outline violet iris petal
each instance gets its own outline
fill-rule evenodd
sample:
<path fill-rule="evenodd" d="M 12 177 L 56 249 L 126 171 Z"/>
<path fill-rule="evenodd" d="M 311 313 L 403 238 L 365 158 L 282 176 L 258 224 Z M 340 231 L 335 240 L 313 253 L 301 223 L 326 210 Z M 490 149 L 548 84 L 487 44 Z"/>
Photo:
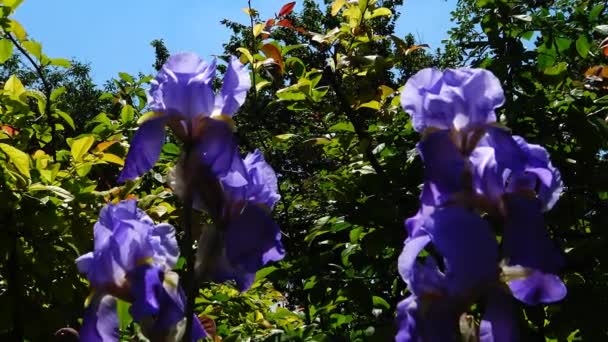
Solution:
<path fill-rule="evenodd" d="M 151 84 L 149 104 L 152 110 L 156 112 L 162 112 L 168 115 L 174 115 L 188 119 L 194 118 L 198 116 L 210 116 L 213 110 L 214 96 L 212 85 L 216 69 L 215 60 L 208 64 L 195 54 L 186 52 L 174 55 L 169 58 Z"/>
<path fill-rule="evenodd" d="M 461 129 L 467 127 L 482 125 L 496 121 L 495 110 L 504 103 L 504 94 L 499 81 L 491 72 L 481 69 L 473 69 L 463 68 L 458 70 L 448 69 L 443 72 L 433 69 L 423 69 L 409 79 L 402 92 L 401 103 L 403 108 L 412 115 L 414 129 L 419 132 L 431 127 L 441 129 Z"/>
<path fill-rule="evenodd" d="M 131 293 L 134 299 L 130 309 L 130 313 L 135 321 L 140 321 L 149 316 L 157 316 L 161 308 L 161 304 L 159 302 L 162 290 L 163 292 L 161 276 L 162 272 L 159 268 L 149 265 L 140 265 L 130 274 L 131 286 Z"/>
<path fill-rule="evenodd" d="M 517 143 L 527 158 L 526 171 L 537 176 L 538 182 L 533 190 L 536 190 L 537 195 L 542 202 L 544 211 L 552 208 L 559 198 L 563 190 L 563 185 L 559 171 L 551 164 L 548 152 L 541 146 L 527 143 L 522 137 L 514 136 L 513 138 Z"/>
<path fill-rule="evenodd" d="M 540 271 L 533 271 L 526 278 L 511 280 L 508 285 L 514 297 L 523 302 L 530 305 L 543 304 L 548 304 L 562 300 L 567 295 L 567 290 L 565 285 L 561 279 L 556 275 L 552 274 L 544 273 Z"/>
<path fill-rule="evenodd" d="M 534 270 L 527 278 L 514 280 L 509 283 L 515 297 L 529 304 L 547 303 L 561 300 L 566 294 L 565 284 L 555 275 L 563 265 L 564 261 L 560 251 L 551 240 L 546 231 L 542 211 L 542 204 L 539 199 L 529 198 L 523 195 L 512 194 L 506 200 L 508 213 L 504 231 L 503 244 L 504 255 L 510 265 L 518 265 Z"/>
<path fill-rule="evenodd" d="M 244 65 L 240 63 L 236 57 L 231 57 L 224 79 L 222 87 L 219 94 L 215 97 L 215 109 L 213 113 L 232 116 L 241 106 L 245 101 L 247 92 L 251 86 L 251 81 L 247 70 Z"/>
<path fill-rule="evenodd" d="M 117 307 L 116 299 L 110 295 L 98 294 L 94 294 L 89 305 L 85 311 L 82 326 L 79 331 L 80 341 L 92 342 L 119 341 L 119 325 L 118 316 L 116 311 Z"/>
<path fill-rule="evenodd" d="M 249 153 L 244 160 L 244 163 L 248 173 L 249 178 L 249 182 L 246 193 L 247 198 L 251 203 L 262 204 L 266 207 L 272 210 L 280 198 L 278 191 L 278 183 L 276 174 L 272 168 L 265 160 L 263 155 L 260 150 L 255 150 L 254 153 Z"/>
<path fill-rule="evenodd" d="M 250 204 L 244 208 L 242 213 L 230 221 L 224 235 L 226 259 L 228 265 L 219 264 L 216 271 L 220 280 L 233 279 L 237 282 L 238 289 L 243 291 L 249 288 L 253 282 L 256 272 L 269 262 L 282 260 L 285 255 L 285 251 L 281 241 L 281 233 L 279 227 L 265 211 L 256 205 Z"/>
<path fill-rule="evenodd" d="M 141 125 L 133 137 L 130 143 L 130 147 L 126 158 L 124 166 L 118 179 L 119 183 L 134 179 L 149 171 L 154 166 L 158 159 L 165 139 L 165 134 L 164 127 L 166 123 L 166 118 L 162 117 L 148 119 Z"/>
<path fill-rule="evenodd" d="M 445 207 L 437 210 L 428 217 L 422 228 L 428 232 L 434 245 L 443 257 L 446 265 L 446 279 L 451 295 L 458 295 L 464 291 L 470 290 L 487 281 L 491 281 L 497 277 L 498 273 L 497 265 L 498 255 L 497 243 L 487 222 L 474 213 L 459 207 Z"/>
<path fill-rule="evenodd" d="M 500 289 L 496 289 L 489 294 L 486 303 L 484 312 L 479 330 L 479 342 L 515 342 L 520 341 L 519 330 L 517 319 L 517 309 L 511 297 Z"/>
<path fill-rule="evenodd" d="M 397 309 L 398 333 L 396 337 L 396 342 L 455 342 L 460 341 L 458 326 L 458 321 L 459 313 L 449 306 L 449 302 L 439 298 L 436 300 L 431 299 L 431 303 L 424 303 L 425 299 L 412 295 L 407 298 L 398 304 Z"/>
<path fill-rule="evenodd" d="M 452 195 L 462 191 L 464 187 L 463 181 L 465 166 L 464 158 L 458 150 L 451 140 L 449 131 L 438 131 L 430 134 L 423 140 L 419 142 L 417 147 L 425 166 L 425 180 L 432 185 L 436 192 L 437 197 L 433 202 L 440 203 L 444 203 L 449 200 Z"/>
<path fill-rule="evenodd" d="M 228 124 L 222 121 L 216 120 L 206 120 L 203 138 L 199 140 L 196 150 L 201 159 L 201 161 L 209 167 L 213 175 L 224 178 L 227 184 L 234 187 L 239 187 L 247 184 L 246 170 L 242 160 L 240 157 L 236 140 Z"/>

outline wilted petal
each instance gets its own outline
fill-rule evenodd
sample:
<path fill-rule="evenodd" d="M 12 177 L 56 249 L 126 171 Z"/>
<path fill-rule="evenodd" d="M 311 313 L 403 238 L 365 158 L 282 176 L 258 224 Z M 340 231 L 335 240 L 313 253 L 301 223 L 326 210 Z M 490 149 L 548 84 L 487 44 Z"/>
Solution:
<path fill-rule="evenodd" d="M 119 324 L 116 309 L 117 307 L 115 298 L 109 295 L 100 294 L 96 294 L 92 297 L 91 302 L 85 311 L 83 319 L 83 324 L 79 332 L 80 340 L 90 342 L 119 341 Z"/>
<path fill-rule="evenodd" d="M 164 127 L 166 122 L 165 118 L 162 117 L 158 118 L 153 118 L 144 122 L 139 128 L 131 140 L 129 151 L 126 158 L 124 167 L 118 179 L 120 183 L 137 178 L 150 170 L 154 166 L 160 155 L 161 149 L 164 143 L 165 137 Z"/>
<path fill-rule="evenodd" d="M 508 283 L 514 297 L 523 302 L 530 305 L 547 304 L 562 300 L 567 295 L 567 290 L 565 285 L 557 275 L 544 273 L 539 271 L 534 271 L 525 278 L 513 280 Z"/>
<path fill-rule="evenodd" d="M 482 320 L 480 324 L 479 335 L 479 342 L 516 342 L 521 340 L 519 334 L 518 320 L 516 308 L 511 297 L 499 289 L 497 289 L 489 293 Z"/>
<path fill-rule="evenodd" d="M 244 65 L 235 57 L 231 57 L 226 73 L 224 77 L 223 84 L 220 92 L 215 99 L 215 108 L 214 113 L 225 115 L 231 115 L 235 113 L 245 101 L 247 93 L 251 86 L 251 82 L 249 74 Z"/>

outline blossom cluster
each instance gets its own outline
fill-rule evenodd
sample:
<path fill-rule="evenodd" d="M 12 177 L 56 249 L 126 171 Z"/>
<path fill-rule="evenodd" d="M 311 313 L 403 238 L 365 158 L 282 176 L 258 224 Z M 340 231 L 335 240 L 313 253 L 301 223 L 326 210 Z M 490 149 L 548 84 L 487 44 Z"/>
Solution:
<path fill-rule="evenodd" d="M 213 220 L 213 225 L 203 227 L 198 243 L 196 269 L 199 279 L 220 282 L 235 281 L 239 290 L 246 291 L 252 284 L 257 270 L 269 262 L 281 260 L 285 254 L 278 225 L 272 219 L 270 213 L 280 198 L 276 175 L 259 150 L 242 158 L 233 132 L 234 124 L 232 117 L 244 102 L 251 85 L 248 72 L 236 58 L 230 59 L 219 94 L 213 91 L 216 68 L 216 62 L 207 63 L 192 53 L 180 53 L 170 57 L 151 84 L 148 105 L 155 114 L 143 123 L 134 135 L 119 182 L 135 179 L 149 171 L 158 159 L 165 140 L 165 127 L 169 127 L 184 146 L 183 155 L 169 177 L 171 186 L 176 194 L 185 204 L 207 212 Z M 94 251 L 77 258 L 78 270 L 88 278 L 93 291 L 86 304 L 87 308 L 80 334 L 82 341 L 107 341 L 118 340 L 117 298 L 131 303 L 130 312 L 145 334 L 157 340 L 166 337 L 179 340 L 184 333 L 185 297 L 177 273 L 172 271 L 180 254 L 174 228 L 167 224 L 156 225 L 137 205 L 135 200 L 106 205 L 94 227 Z M 195 341 L 208 335 L 196 317 L 191 335 Z"/>
<path fill-rule="evenodd" d="M 400 326 L 396 341 L 460 341 L 459 318 L 475 303 L 484 302 L 484 310 L 477 337 L 482 341 L 519 341 L 515 299 L 529 305 L 549 303 L 561 300 L 566 294 L 565 285 L 556 274 L 564 262 L 560 250 L 552 242 L 545 227 L 543 212 L 551 209 L 558 199 L 563 187 L 558 170 L 553 167 L 545 148 L 527 142 L 496 123 L 496 109 L 504 104 L 504 94 L 499 81 L 491 72 L 481 69 L 462 68 L 444 70 L 424 69 L 409 79 L 402 92 L 401 105 L 412 117 L 413 126 L 422 136 L 417 148 L 425 167 L 420 210 L 405 222 L 408 235 L 398 262 L 399 271 L 411 294 L 398 305 L 397 319 Z M 423 258 L 420 253 L 425 249 L 430 252 Z"/>

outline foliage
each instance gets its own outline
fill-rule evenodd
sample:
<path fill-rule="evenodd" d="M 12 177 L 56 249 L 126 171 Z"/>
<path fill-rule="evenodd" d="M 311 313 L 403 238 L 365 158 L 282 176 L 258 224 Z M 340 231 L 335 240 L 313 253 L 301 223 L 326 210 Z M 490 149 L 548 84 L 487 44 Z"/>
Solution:
<path fill-rule="evenodd" d="M 332 341 L 391 340 L 395 334 L 394 313 L 398 301 L 405 296 L 405 285 L 397 273 L 397 259 L 406 236 L 402 221 L 417 212 L 423 166 L 414 149 L 419 137 L 399 103 L 399 89 L 420 68 L 471 65 L 490 69 L 502 80 L 508 98 L 500 117 L 515 133 L 548 149 L 568 188 L 547 219 L 553 238 L 558 241 L 568 260 L 564 275 L 569 292 L 564 302 L 540 309 L 523 308 L 530 336 L 548 340 L 604 340 L 608 332 L 600 313 L 608 309 L 606 294 L 608 201 L 608 135 L 606 51 L 599 47 L 607 35 L 605 2 L 599 1 L 460 0 L 453 16 L 456 24 L 443 51 L 432 51 L 409 35 L 399 38 L 394 31 L 402 0 L 324 1 L 303 0 L 301 12 L 294 12 L 291 4 L 279 7 L 272 18 L 248 6 L 249 23 L 222 21 L 234 33 L 225 46 L 225 55 L 236 55 L 250 67 L 254 86 L 238 116 L 238 136 L 244 151 L 260 146 L 279 177 L 281 197 L 274 214 L 282 229 L 287 258 L 259 272 L 252 290 L 241 294 L 231 285 L 204 285 L 196 300 L 196 313 L 214 319 L 218 335 L 225 341 Z M 74 259 L 92 246 L 92 226 L 104 202 L 134 197 L 153 219 L 180 226 L 180 204 L 167 184 L 167 173 L 180 154 L 174 138 L 169 136 L 154 171 L 119 188 L 115 183 L 135 128 L 149 115 L 145 94 L 151 76 L 121 73 L 101 90 L 93 85 L 87 64 L 46 56 L 41 44 L 32 39 L 12 16 L 20 1 L 4 1 L 1 6 L 0 71 L 0 216 L 0 340 L 47 340 L 59 327 L 79 327 L 87 285 L 74 266 Z M 139 330 L 122 309 L 124 339 L 135 338 Z M 162 40 L 154 40 L 156 70 L 169 56 Z"/>

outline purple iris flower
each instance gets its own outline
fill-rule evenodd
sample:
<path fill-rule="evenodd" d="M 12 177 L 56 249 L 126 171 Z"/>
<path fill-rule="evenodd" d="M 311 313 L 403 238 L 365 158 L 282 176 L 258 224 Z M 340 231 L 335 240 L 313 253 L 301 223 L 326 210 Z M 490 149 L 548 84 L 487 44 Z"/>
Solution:
<path fill-rule="evenodd" d="M 130 312 L 135 321 L 141 322 L 152 319 L 154 330 L 166 330 L 175 325 L 184 318 L 184 306 L 176 278 L 176 274 L 170 271 L 175 266 L 179 253 L 174 228 L 167 224 L 155 225 L 151 218 L 137 207 L 136 201 L 128 200 L 115 204 L 109 204 L 101 210 L 100 216 L 94 227 L 94 251 L 83 255 L 76 260 L 79 271 L 86 275 L 94 292 L 87 306 L 83 324 L 80 334 L 87 337 L 87 341 L 105 341 L 114 336 L 118 336 L 118 324 L 115 297 L 132 303 Z M 198 326 L 195 336 L 201 337 L 206 336 L 202 327 Z"/>
<path fill-rule="evenodd" d="M 124 167 L 119 177 L 119 182 L 138 177 L 151 169 L 158 159 L 165 139 L 164 127 L 169 125 L 177 136 L 184 141 L 195 146 L 196 151 L 204 162 L 218 175 L 228 171 L 231 165 L 224 156 L 238 150 L 231 130 L 232 116 L 244 102 L 251 84 L 248 73 L 243 65 L 234 56 L 230 61 L 224 77 L 222 88 L 218 94 L 214 93 L 212 86 L 216 71 L 215 60 L 208 64 L 194 53 L 180 53 L 170 57 L 152 82 L 149 94 L 149 107 L 157 114 L 143 123 L 133 137 Z"/>
<path fill-rule="evenodd" d="M 551 164 L 547 151 L 540 146 L 529 143 L 495 124 L 496 118 L 495 110 L 504 103 L 504 95 L 499 81 L 488 70 L 464 69 L 443 71 L 425 69 L 413 76 L 404 87 L 401 100 L 404 109 L 411 114 L 414 128 L 423 134 L 417 147 L 424 164 L 425 181 L 421 196 L 421 207 L 417 214 L 405 221 L 409 236 L 399 259 L 399 270 L 412 295 L 398 305 L 399 331 L 397 341 L 457 341 L 457 323 L 460 316 L 474 302 L 484 299 L 486 308 L 480 328 L 480 341 L 516 341 L 518 336 L 514 298 L 527 304 L 551 303 L 563 299 L 566 294 L 566 287 L 556 274 L 563 265 L 562 253 L 552 242 L 545 228 L 543 212 L 554 206 L 563 188 L 559 171 Z M 476 212 L 484 212 L 504 223 L 499 257 L 497 241 L 488 223 Z M 440 270 L 434 257 L 426 257 L 424 264 L 417 261 L 419 253 L 431 243 L 442 259 L 445 270 Z"/>
<path fill-rule="evenodd" d="M 257 150 L 247 155 L 243 162 L 245 166 L 247 181 L 245 185 L 234 187 L 229 175 L 219 178 L 224 190 L 223 215 L 222 220 L 224 229 L 220 231 L 211 227 L 207 227 L 200 240 L 198 258 L 198 264 L 203 266 L 205 272 L 212 272 L 207 277 L 217 282 L 233 280 L 237 283 L 237 287 L 240 291 L 244 291 L 251 287 L 257 271 L 269 262 L 282 260 L 286 252 L 281 242 L 281 232 L 279 227 L 269 214 L 280 198 L 278 191 L 277 177 L 273 169 L 265 160 L 261 152 Z M 209 250 L 213 249 L 216 240 L 222 247 L 214 257 L 210 256 Z"/>

